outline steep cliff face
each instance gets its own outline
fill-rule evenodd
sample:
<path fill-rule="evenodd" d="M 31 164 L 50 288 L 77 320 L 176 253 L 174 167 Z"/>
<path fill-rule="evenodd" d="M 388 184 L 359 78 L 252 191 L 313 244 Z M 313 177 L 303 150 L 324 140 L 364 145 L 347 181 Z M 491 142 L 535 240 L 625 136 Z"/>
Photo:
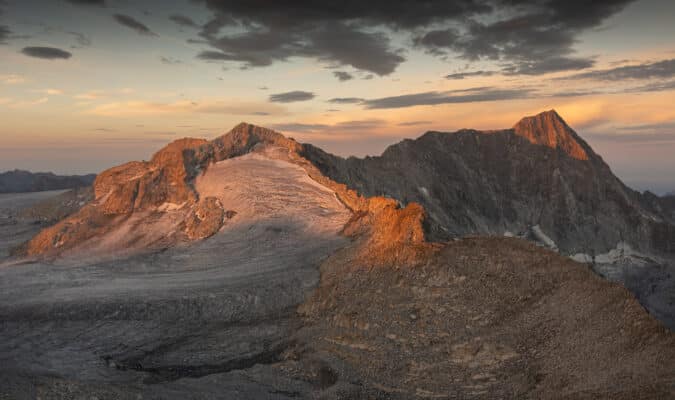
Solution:
<path fill-rule="evenodd" d="M 641 195 L 623 185 L 599 156 L 552 110 L 520 121 L 513 129 L 483 132 L 472 130 L 463 130 L 453 133 L 429 132 L 415 140 L 406 140 L 389 147 L 380 157 L 352 158 L 345 159 L 328 154 L 311 145 L 304 145 L 302 155 L 309 159 L 326 175 L 366 196 L 387 196 L 405 204 L 416 202 L 424 207 L 429 217 L 427 230 L 433 239 L 443 239 L 471 234 L 510 235 L 533 235 L 539 232 L 552 240 L 564 254 L 586 253 L 591 255 L 605 253 L 623 241 L 642 251 L 668 252 L 673 250 L 667 243 L 675 238 L 669 230 L 673 222 L 672 216 L 654 207 L 644 207 Z"/>

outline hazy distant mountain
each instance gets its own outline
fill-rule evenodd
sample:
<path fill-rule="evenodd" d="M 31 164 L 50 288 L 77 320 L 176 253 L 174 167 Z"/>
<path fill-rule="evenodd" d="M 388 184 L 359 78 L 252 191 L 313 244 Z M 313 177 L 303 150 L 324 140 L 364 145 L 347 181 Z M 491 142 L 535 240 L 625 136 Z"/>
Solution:
<path fill-rule="evenodd" d="M 8 171 L 0 174 L 0 193 L 11 193 L 32 192 L 52 190 L 69 189 L 87 186 L 92 184 L 96 176 L 95 174 L 62 176 L 44 172 L 33 173 L 28 171 L 18 170 Z"/>

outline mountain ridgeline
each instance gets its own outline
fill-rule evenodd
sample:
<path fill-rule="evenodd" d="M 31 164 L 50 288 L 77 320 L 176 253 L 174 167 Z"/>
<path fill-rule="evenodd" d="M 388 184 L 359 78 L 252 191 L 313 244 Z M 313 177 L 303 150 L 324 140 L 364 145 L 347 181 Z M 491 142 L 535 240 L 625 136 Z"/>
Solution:
<path fill-rule="evenodd" d="M 441 240 L 468 235 L 517 235 L 526 236 L 544 233 L 561 252 L 571 255 L 582 253 L 591 256 L 607 252 L 623 242 L 642 252 L 675 253 L 675 205 L 666 199 L 647 194 L 643 195 L 625 186 L 611 171 L 608 165 L 564 121 L 554 110 L 524 118 L 511 129 L 488 131 L 464 129 L 454 133 L 429 132 L 414 140 L 407 139 L 386 149 L 380 157 L 342 158 L 329 154 L 310 144 L 303 145 L 302 155 L 316 165 L 322 173 L 366 196 L 384 196 L 393 198 L 404 204 L 418 202 L 427 212 L 426 230 L 431 240 Z"/>
<path fill-rule="evenodd" d="M 513 129 L 484 132 L 465 130 L 454 133 L 433 132 L 389 147 L 380 157 L 342 159 L 271 130 L 243 123 L 214 140 L 180 139 L 165 146 L 148 161 L 127 163 L 102 172 L 74 211 L 36 234 L 0 266 L 0 357 L 8 367 L 0 369 L 0 398 L 23 399 L 32 387 L 49 397 L 134 399 L 237 398 L 313 399 L 546 398 L 589 398 L 636 399 L 672 398 L 675 360 L 675 273 L 673 251 L 673 206 L 666 197 L 638 193 L 624 186 L 585 142 L 553 111 L 521 120 Z M 17 218 L 15 224 L 0 225 L 7 237 L 37 232 L 36 225 Z M 568 255 L 593 263 L 592 267 L 575 262 Z M 0 240 L 0 252 L 11 245 Z"/>

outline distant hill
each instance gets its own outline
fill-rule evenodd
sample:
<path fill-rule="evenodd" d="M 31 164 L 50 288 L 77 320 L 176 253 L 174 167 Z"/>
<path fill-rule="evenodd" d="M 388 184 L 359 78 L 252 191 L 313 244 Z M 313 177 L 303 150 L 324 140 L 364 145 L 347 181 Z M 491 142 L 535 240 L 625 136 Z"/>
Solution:
<path fill-rule="evenodd" d="M 69 189 L 88 186 L 92 185 L 96 176 L 95 174 L 81 175 L 67 175 L 69 176 L 56 175 L 50 172 L 43 172 L 33 173 L 29 171 L 15 169 L 11 171 L 0 173 L 0 193 L 33 192 L 51 190 Z"/>

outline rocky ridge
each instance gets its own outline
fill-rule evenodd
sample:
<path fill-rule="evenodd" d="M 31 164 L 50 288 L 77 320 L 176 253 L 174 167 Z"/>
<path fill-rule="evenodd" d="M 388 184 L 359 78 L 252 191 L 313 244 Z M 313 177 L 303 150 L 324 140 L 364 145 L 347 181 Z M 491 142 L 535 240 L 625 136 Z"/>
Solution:
<path fill-rule="evenodd" d="M 606 253 L 621 243 L 626 243 L 639 252 L 653 254 L 674 254 L 675 224 L 672 212 L 667 212 L 664 200 L 646 201 L 645 196 L 626 187 L 611 171 L 609 167 L 564 121 L 554 110 L 523 119 L 511 129 L 496 131 L 461 130 L 454 133 L 429 132 L 414 140 L 405 140 L 386 149 L 381 156 L 345 159 L 331 155 L 309 144 L 304 145 L 302 155 L 316 165 L 323 174 L 366 196 L 385 196 L 398 200 L 401 204 L 420 203 L 429 215 L 427 231 L 433 240 L 444 240 L 469 234 L 538 236 L 538 229 L 554 243 L 556 248 L 568 255 L 585 254 L 590 256 Z"/>

